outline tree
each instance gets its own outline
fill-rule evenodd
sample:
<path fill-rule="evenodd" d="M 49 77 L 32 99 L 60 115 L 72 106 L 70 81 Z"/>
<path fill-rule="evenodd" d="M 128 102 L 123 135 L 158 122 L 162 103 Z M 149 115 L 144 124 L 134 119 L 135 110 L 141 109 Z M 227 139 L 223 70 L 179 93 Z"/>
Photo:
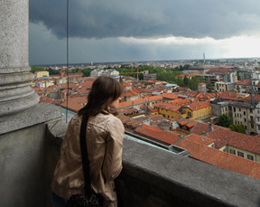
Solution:
<path fill-rule="evenodd" d="M 245 125 L 240 124 L 242 125 L 238 125 L 232 124 L 228 127 L 233 131 L 234 131 L 244 134 L 246 134 L 246 130 L 244 126 Z"/>
<path fill-rule="evenodd" d="M 187 87 L 189 83 L 189 80 L 185 74 L 183 81 L 183 85 Z"/>
<path fill-rule="evenodd" d="M 219 117 L 217 121 L 216 124 L 217 125 L 225 127 L 229 127 L 232 123 L 232 119 L 228 116 L 226 114 L 224 114 L 220 116 Z"/>
<path fill-rule="evenodd" d="M 49 69 L 51 68 L 47 69 L 48 72 L 49 70 L 49 75 L 59 75 L 60 73 L 60 71 L 59 70 Z"/>
<path fill-rule="evenodd" d="M 207 89 L 211 91 L 214 90 L 214 86 L 210 83 L 207 83 L 206 85 Z"/>
<path fill-rule="evenodd" d="M 93 69 L 84 69 L 82 70 L 83 74 L 83 77 L 89 77 L 92 70 Z"/>
<path fill-rule="evenodd" d="M 184 85 L 183 86 L 183 81 L 182 77 L 178 76 L 176 80 L 177 85 L 183 87 Z"/>
<path fill-rule="evenodd" d="M 37 71 L 45 71 L 47 70 L 43 67 L 39 66 L 31 66 L 31 72 L 34 73 Z"/>

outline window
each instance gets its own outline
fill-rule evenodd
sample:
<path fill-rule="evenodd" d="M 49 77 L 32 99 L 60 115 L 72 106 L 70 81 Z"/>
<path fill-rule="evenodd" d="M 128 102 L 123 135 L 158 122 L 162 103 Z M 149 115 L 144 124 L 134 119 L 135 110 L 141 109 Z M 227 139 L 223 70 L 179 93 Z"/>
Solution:
<path fill-rule="evenodd" d="M 239 108 L 239 111 L 241 111 L 241 108 Z"/>
<path fill-rule="evenodd" d="M 254 128 L 254 124 L 251 124 L 251 128 L 253 129 Z"/>
<path fill-rule="evenodd" d="M 246 118 L 244 118 L 244 122 L 246 122 Z"/>
<path fill-rule="evenodd" d="M 234 112 L 236 112 L 236 108 L 234 108 Z"/>
<path fill-rule="evenodd" d="M 250 113 L 252 113 L 252 109 L 250 109 Z"/>
<path fill-rule="evenodd" d="M 243 157 L 244 157 L 244 153 L 243 153 L 239 151 L 238 152 L 238 156 Z"/>
<path fill-rule="evenodd" d="M 232 154 L 236 155 L 236 151 L 232 149 L 230 149 L 230 154 Z"/>
<path fill-rule="evenodd" d="M 245 126 L 246 131 L 247 130 L 247 126 Z"/>
<path fill-rule="evenodd" d="M 252 160 L 254 160 L 254 157 L 251 155 L 247 155 L 247 159 Z"/>
<path fill-rule="evenodd" d="M 244 110 L 244 115 L 246 115 L 246 112 Z"/>
<path fill-rule="evenodd" d="M 251 116 L 250 115 L 250 120 L 253 121 L 253 117 Z"/>

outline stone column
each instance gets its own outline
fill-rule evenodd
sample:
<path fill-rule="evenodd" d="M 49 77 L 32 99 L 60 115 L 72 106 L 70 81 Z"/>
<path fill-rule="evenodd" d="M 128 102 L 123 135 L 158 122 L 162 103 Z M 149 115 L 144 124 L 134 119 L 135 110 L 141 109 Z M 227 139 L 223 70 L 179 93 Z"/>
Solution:
<path fill-rule="evenodd" d="M 1 0 L 0 13 L 0 117 L 8 116 L 8 115 L 23 111 L 30 108 L 39 102 L 39 97 L 30 86 L 33 76 L 30 72 L 30 69 L 28 61 L 28 27 L 29 17 L 28 13 L 29 5 L 29 0 Z"/>

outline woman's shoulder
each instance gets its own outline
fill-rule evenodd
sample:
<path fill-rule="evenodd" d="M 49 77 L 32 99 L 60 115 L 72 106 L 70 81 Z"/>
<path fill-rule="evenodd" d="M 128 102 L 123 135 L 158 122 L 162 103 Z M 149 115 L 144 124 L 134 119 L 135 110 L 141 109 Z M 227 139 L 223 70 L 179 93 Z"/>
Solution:
<path fill-rule="evenodd" d="M 99 113 L 101 114 L 98 114 L 95 121 L 101 124 L 102 122 L 103 127 L 105 124 L 107 128 L 115 126 L 121 127 L 119 128 L 123 127 L 122 121 L 117 117 L 112 114 L 105 114 Z"/>
<path fill-rule="evenodd" d="M 70 122 L 81 122 L 81 116 L 80 116 L 77 114 L 76 114 L 71 118 Z"/>

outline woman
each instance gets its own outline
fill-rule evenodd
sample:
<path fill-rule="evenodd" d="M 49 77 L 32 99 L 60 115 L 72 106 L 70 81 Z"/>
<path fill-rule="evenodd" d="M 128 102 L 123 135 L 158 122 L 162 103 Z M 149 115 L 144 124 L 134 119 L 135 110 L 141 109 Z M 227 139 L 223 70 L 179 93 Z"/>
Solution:
<path fill-rule="evenodd" d="M 122 85 L 113 78 L 101 76 L 94 81 L 90 94 L 88 96 L 88 104 L 80 110 L 71 120 L 61 147 L 60 158 L 55 169 L 54 176 L 52 183 L 53 199 L 54 207 L 57 201 L 61 201 L 65 204 L 72 194 L 84 193 L 84 178 L 82 166 L 80 146 L 80 129 L 82 116 L 89 116 L 86 132 L 87 146 L 90 170 L 91 182 L 93 188 L 95 192 L 100 194 L 103 198 L 103 207 L 117 207 L 117 197 L 115 187 L 114 180 L 120 173 L 122 169 L 122 154 L 124 127 L 122 123 L 111 111 L 116 109 L 120 100 L 123 89 Z"/>

